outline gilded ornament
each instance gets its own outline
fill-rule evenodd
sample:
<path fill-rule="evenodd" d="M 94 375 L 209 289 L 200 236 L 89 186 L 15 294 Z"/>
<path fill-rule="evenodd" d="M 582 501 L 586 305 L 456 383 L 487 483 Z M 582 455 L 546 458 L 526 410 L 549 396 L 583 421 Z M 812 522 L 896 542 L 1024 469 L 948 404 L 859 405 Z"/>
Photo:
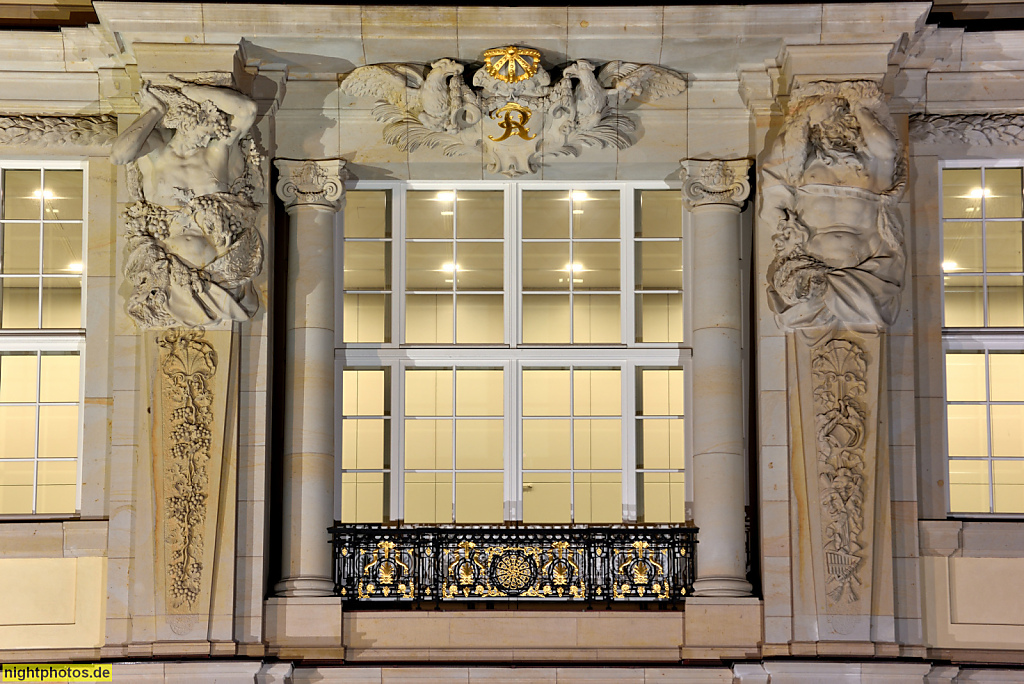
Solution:
<path fill-rule="evenodd" d="M 504 133 L 500 137 L 488 136 L 492 141 L 499 142 L 503 141 L 515 134 L 525 140 L 533 140 L 537 135 L 531 135 L 527 125 L 533 112 L 527 107 L 510 101 L 504 106 L 491 114 L 491 118 L 498 118 L 504 115 L 498 122 L 498 126 L 503 129 Z M 512 119 L 513 114 L 518 115 L 517 120 Z"/>
<path fill-rule="evenodd" d="M 537 74 L 540 63 L 540 54 L 537 50 L 513 46 L 489 49 L 484 52 L 485 62 L 485 68 L 490 76 L 506 83 L 516 83 L 532 78 Z"/>

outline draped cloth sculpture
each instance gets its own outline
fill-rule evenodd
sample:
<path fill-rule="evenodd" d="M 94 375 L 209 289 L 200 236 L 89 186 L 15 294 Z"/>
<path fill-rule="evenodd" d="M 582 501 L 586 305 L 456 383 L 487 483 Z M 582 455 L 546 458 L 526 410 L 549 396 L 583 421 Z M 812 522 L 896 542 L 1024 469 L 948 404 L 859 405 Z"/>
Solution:
<path fill-rule="evenodd" d="M 260 154 L 247 136 L 256 118 L 256 102 L 229 87 L 171 79 L 177 87 L 142 83 L 139 117 L 118 136 L 112 147 L 112 162 L 128 166 L 127 185 L 134 202 L 122 210 L 126 255 L 123 272 L 129 289 L 126 312 L 144 331 L 141 337 L 148 377 L 151 455 L 141 450 L 135 498 L 141 508 L 152 505 L 155 529 L 138 531 L 139 547 L 152 543 L 153 573 L 149 600 L 157 619 L 152 640 L 231 641 L 232 574 L 215 572 L 223 558 L 233 559 L 238 420 L 237 410 L 239 333 L 236 324 L 253 316 L 259 306 L 253 279 L 261 272 L 263 257 L 260 208 L 255 195 L 263 186 Z M 136 577 L 148 577 L 148 569 L 136 568 Z"/>
<path fill-rule="evenodd" d="M 775 255 L 767 270 L 767 299 L 780 327 L 786 332 L 790 382 L 791 470 L 794 485 L 793 536 L 794 572 L 807 580 L 794 588 L 794 639 L 799 641 L 848 640 L 884 642 L 894 640 L 887 441 L 885 425 L 884 333 L 898 315 L 906 261 L 901 221 L 897 207 L 906 183 L 907 167 L 895 128 L 877 84 L 867 81 L 810 83 L 793 91 L 785 122 L 762 166 L 760 219 L 773 233 Z"/>

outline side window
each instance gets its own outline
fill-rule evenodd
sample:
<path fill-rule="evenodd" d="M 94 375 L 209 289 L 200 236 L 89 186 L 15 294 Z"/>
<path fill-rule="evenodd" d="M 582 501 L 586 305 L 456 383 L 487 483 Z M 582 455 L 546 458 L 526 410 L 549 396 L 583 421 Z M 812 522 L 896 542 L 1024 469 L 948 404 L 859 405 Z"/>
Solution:
<path fill-rule="evenodd" d="M 84 339 L 82 280 L 84 271 L 83 249 L 85 229 L 83 205 L 84 173 L 81 166 L 69 168 L 0 164 L 0 397 L 0 515 L 74 514 L 77 509 L 82 418 L 82 358 Z"/>
<path fill-rule="evenodd" d="M 949 509 L 951 513 L 1009 514 L 1024 513 L 1024 250 L 1022 243 L 1022 167 L 976 165 L 969 168 L 948 166 L 942 170 L 942 260 L 944 303 L 943 340 L 945 359 L 947 439 L 949 464 Z"/>

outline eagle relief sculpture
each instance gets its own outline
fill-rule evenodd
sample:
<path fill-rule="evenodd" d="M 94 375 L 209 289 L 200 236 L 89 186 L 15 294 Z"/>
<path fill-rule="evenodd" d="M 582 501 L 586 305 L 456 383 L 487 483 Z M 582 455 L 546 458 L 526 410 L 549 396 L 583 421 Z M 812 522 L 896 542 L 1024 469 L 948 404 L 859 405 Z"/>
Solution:
<path fill-rule="evenodd" d="M 125 210 L 127 252 L 124 275 L 134 289 L 128 298 L 127 313 L 142 327 L 198 326 L 245 320 L 255 313 L 258 303 L 252 280 L 262 269 L 263 245 L 257 226 L 257 207 L 252 194 L 262 186 L 261 157 L 252 140 L 246 137 L 256 117 L 256 102 L 229 87 L 184 81 L 172 77 L 178 87 L 143 84 L 140 94 L 140 116 L 113 141 L 111 162 L 128 166 L 128 186 L 136 201 Z"/>
<path fill-rule="evenodd" d="M 378 101 L 371 114 L 384 125 L 384 141 L 410 153 L 420 147 L 440 148 L 447 157 L 484 153 L 488 171 L 514 177 L 538 171 L 543 157 L 579 156 L 585 146 L 627 148 L 636 142 L 637 122 L 620 108 L 636 96 L 651 100 L 683 93 L 687 85 L 683 75 L 666 68 L 612 60 L 598 70 L 590 61 L 578 60 L 563 67 L 558 81 L 551 86 L 552 77 L 540 64 L 539 51 L 515 46 L 486 50 L 484 66 L 474 73 L 471 87 L 464 81 L 465 66 L 447 57 L 433 62 L 425 72 L 413 64 L 381 64 L 359 67 L 342 79 L 342 92 L 357 97 L 372 97 Z M 484 131 L 483 121 L 492 121 L 493 134 Z"/>

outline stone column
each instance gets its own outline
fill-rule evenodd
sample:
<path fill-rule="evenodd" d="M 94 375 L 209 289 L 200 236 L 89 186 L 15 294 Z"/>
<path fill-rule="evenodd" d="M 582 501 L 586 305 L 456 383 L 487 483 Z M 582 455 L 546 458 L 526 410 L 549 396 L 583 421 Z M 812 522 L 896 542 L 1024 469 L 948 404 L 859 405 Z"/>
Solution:
<path fill-rule="evenodd" d="M 695 595 L 713 597 L 749 597 L 752 587 L 746 579 L 746 560 L 744 510 L 746 467 L 743 451 L 745 413 L 742 394 L 742 329 L 740 243 L 740 212 L 750 190 L 746 175 L 752 161 L 746 159 L 731 161 L 684 161 L 683 202 L 692 214 L 694 279 L 692 296 L 693 404 L 689 410 L 694 452 L 692 462 L 695 523 L 699 528 Z"/>
<path fill-rule="evenodd" d="M 343 160 L 305 161 L 275 159 L 280 178 L 276 190 L 289 215 L 289 241 L 284 406 L 284 451 L 282 579 L 274 588 L 279 597 L 316 597 L 333 595 L 332 555 L 327 530 L 334 522 L 334 413 L 335 273 L 334 238 L 336 213 L 344 206 Z"/>

